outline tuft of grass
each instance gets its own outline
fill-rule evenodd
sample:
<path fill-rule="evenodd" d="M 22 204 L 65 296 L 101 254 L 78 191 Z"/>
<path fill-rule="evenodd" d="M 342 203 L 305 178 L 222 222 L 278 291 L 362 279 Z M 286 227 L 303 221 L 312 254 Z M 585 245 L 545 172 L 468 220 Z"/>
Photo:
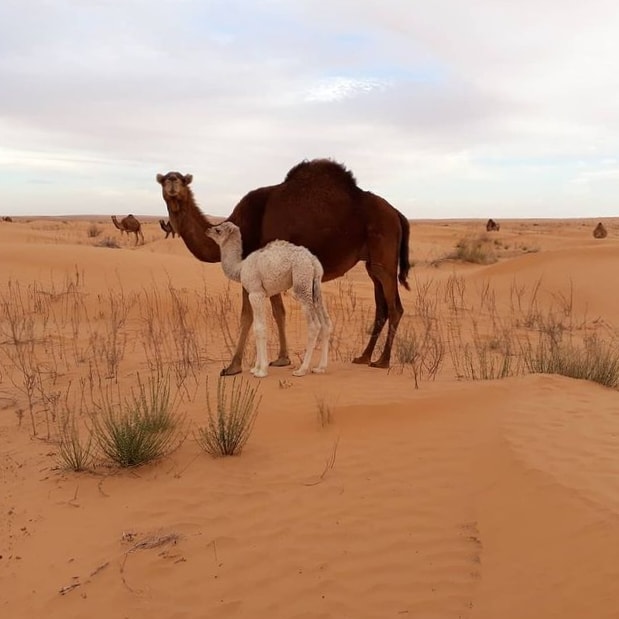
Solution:
<path fill-rule="evenodd" d="M 93 223 L 89 226 L 87 230 L 87 234 L 89 238 L 95 238 L 97 237 L 102 233 L 102 229 L 97 225 Z"/>
<path fill-rule="evenodd" d="M 85 440 L 80 433 L 78 425 L 73 412 L 68 412 L 62 418 L 58 418 L 59 451 L 58 456 L 59 463 L 65 468 L 78 472 L 88 469 L 93 460 L 93 444 L 92 433 Z"/>
<path fill-rule="evenodd" d="M 582 345 L 554 340 L 549 337 L 541 337 L 536 347 L 530 346 L 525 351 L 525 362 L 529 371 L 539 373 L 556 374 L 579 379 L 589 380 L 614 389 L 619 388 L 619 349 L 603 342 L 598 338 L 593 336 L 586 339 Z"/>
<path fill-rule="evenodd" d="M 92 432 L 100 449 L 106 457 L 122 467 L 138 466 L 162 457 L 177 448 L 182 441 L 179 426 L 179 421 L 173 414 L 173 403 L 170 397 L 169 378 L 158 375 L 149 379 L 146 386 L 138 376 L 137 392 L 132 390 L 131 397 L 122 404 L 116 404 L 106 397 L 99 413 L 92 417 Z"/>
<path fill-rule="evenodd" d="M 481 235 L 465 237 L 457 243 L 455 251 L 449 255 L 449 258 L 477 264 L 491 264 L 496 262 L 497 258 L 493 244 L 486 233 Z"/>
<path fill-rule="evenodd" d="M 240 454 L 250 436 L 256 419 L 261 398 L 257 397 L 258 388 L 252 386 L 242 378 L 234 377 L 231 383 L 220 375 L 217 385 L 216 410 L 212 408 L 207 383 L 207 421 L 206 425 L 199 427 L 195 438 L 201 448 L 214 457 Z"/>
<path fill-rule="evenodd" d="M 317 410 L 317 414 L 318 420 L 322 428 L 324 428 L 331 424 L 333 420 L 333 411 L 331 405 L 327 402 L 326 398 L 321 396 L 316 398 Z"/>
<path fill-rule="evenodd" d="M 111 237 L 105 237 L 100 240 L 96 244 L 97 247 L 116 248 L 120 248 L 120 246 L 117 241 L 117 240 Z"/>

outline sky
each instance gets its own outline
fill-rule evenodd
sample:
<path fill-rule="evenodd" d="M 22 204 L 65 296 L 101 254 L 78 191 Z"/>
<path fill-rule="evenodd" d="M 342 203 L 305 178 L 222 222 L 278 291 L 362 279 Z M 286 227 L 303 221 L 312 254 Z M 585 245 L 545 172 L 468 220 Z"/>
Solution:
<path fill-rule="evenodd" d="M 281 182 L 290 168 L 303 159 L 329 157 L 351 168 L 361 188 L 380 194 L 409 218 L 603 217 L 619 215 L 619 11 L 614 0 L 293 0 L 5 0 L 0 3 L 0 215 L 161 214 L 167 212 L 155 176 L 172 170 L 193 174 L 194 195 L 205 213 L 226 216 L 250 189 Z"/>

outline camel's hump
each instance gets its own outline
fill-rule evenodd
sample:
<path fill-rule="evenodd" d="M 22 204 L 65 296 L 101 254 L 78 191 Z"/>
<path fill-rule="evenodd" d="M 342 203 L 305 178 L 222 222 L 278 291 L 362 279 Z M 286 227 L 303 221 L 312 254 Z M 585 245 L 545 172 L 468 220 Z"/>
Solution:
<path fill-rule="evenodd" d="M 357 188 L 357 182 L 352 172 L 342 164 L 330 159 L 324 158 L 322 159 L 304 160 L 290 169 L 285 178 L 285 182 L 300 180 L 318 180 L 322 177 L 328 177 L 332 179 L 337 179 L 353 187 Z"/>

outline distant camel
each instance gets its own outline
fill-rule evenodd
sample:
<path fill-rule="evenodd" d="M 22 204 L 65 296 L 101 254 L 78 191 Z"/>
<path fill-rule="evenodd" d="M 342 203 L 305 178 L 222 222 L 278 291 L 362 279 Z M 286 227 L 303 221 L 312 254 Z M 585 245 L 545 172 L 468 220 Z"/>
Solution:
<path fill-rule="evenodd" d="M 206 234 L 220 246 L 222 267 L 226 276 L 233 281 L 240 282 L 248 295 L 253 313 L 253 326 L 256 343 L 256 361 L 250 373 L 259 378 L 268 376 L 267 339 L 267 326 L 264 307 L 264 300 L 292 288 L 294 295 L 302 305 L 307 323 L 307 346 L 301 366 L 292 373 L 296 376 L 305 376 L 308 372 L 317 340 L 320 335 L 321 355 L 319 365 L 310 371 L 324 374 L 328 361 L 328 351 L 331 322 L 322 300 L 321 284 L 323 269 L 318 259 L 307 248 L 276 239 L 242 259 L 242 242 L 240 228 L 231 222 L 227 221 L 206 230 Z"/>
<path fill-rule="evenodd" d="M 486 229 L 488 232 L 493 231 L 500 231 L 500 224 L 496 222 L 492 219 L 489 219 L 486 225 Z"/>
<path fill-rule="evenodd" d="M 6 216 L 2 217 L 2 220 L 6 222 L 11 222 L 13 221 L 11 217 L 9 216 Z"/>
<path fill-rule="evenodd" d="M 161 228 L 165 233 L 166 240 L 171 233 L 174 239 L 176 234 L 170 222 L 160 218 L 159 223 Z"/>
<path fill-rule="evenodd" d="M 144 237 L 141 228 L 140 222 L 131 214 L 118 221 L 115 215 L 111 216 L 111 218 L 116 228 L 118 228 L 121 232 L 121 236 L 125 231 L 127 235 L 131 232 L 135 234 L 135 244 L 137 247 L 138 241 L 138 234 L 141 240 L 141 244 L 144 244 Z"/>
<path fill-rule="evenodd" d="M 275 239 L 286 240 L 308 248 L 320 261 L 324 270 L 323 281 L 341 277 L 359 261 L 365 261 L 366 270 L 374 285 L 375 315 L 367 347 L 353 362 L 381 368 L 389 368 L 393 342 L 403 311 L 398 289 L 398 282 L 408 290 L 410 223 L 401 213 L 380 196 L 359 188 L 352 173 L 340 164 L 326 158 L 301 162 L 292 168 L 281 183 L 252 190 L 241 199 L 227 220 L 241 227 L 244 257 Z M 193 177 L 176 172 L 157 175 L 173 226 L 195 258 L 207 262 L 220 262 L 220 249 L 204 232 L 213 226 L 196 204 L 190 185 Z M 222 371 L 222 375 L 239 374 L 247 337 L 252 321 L 252 311 L 247 292 L 243 290 L 239 340 L 230 365 Z M 271 364 L 281 366 L 290 364 L 285 333 L 285 312 L 281 295 L 276 293 L 270 299 L 279 334 L 279 357 Z M 380 333 L 387 322 L 388 328 L 383 351 L 378 360 L 372 362 L 371 358 Z"/>
<path fill-rule="evenodd" d="M 594 238 L 598 239 L 602 239 L 607 237 L 607 231 L 604 225 L 600 222 L 599 222 L 597 226 L 595 228 L 593 232 L 593 234 Z"/>

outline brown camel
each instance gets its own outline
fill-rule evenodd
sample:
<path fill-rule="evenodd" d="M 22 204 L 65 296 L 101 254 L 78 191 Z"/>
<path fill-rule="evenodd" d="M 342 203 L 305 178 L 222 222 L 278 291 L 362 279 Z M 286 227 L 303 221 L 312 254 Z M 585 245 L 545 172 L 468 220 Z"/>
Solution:
<path fill-rule="evenodd" d="M 2 217 L 2 220 L 6 222 L 11 222 L 13 221 L 11 217 L 9 216 L 6 216 Z"/>
<path fill-rule="evenodd" d="M 121 231 L 121 235 L 126 232 L 128 236 L 130 232 L 135 234 L 135 244 L 137 247 L 138 241 L 138 234 L 141 240 L 141 244 L 144 244 L 144 237 L 141 228 L 140 222 L 131 214 L 118 221 L 115 215 L 111 216 L 111 218 L 116 228 L 117 228 Z"/>
<path fill-rule="evenodd" d="M 500 231 L 500 224 L 496 222 L 492 219 L 489 219 L 486 225 L 486 229 L 488 232 L 493 231 Z"/>
<path fill-rule="evenodd" d="M 165 238 L 166 240 L 171 233 L 174 239 L 176 234 L 170 222 L 160 218 L 159 223 L 161 228 L 165 233 Z"/>
<path fill-rule="evenodd" d="M 227 219 L 241 228 L 244 256 L 274 240 L 280 239 L 304 246 L 319 258 L 324 270 L 323 282 L 342 276 L 359 261 L 364 261 L 367 272 L 374 284 L 375 312 L 374 322 L 367 346 L 355 362 L 388 369 L 394 337 L 403 311 L 398 289 L 398 282 L 408 290 L 409 252 L 409 222 L 402 214 L 380 196 L 359 188 L 352 173 L 342 165 L 327 159 L 300 162 L 291 169 L 282 183 L 252 190 L 242 198 Z M 169 171 L 166 175 L 157 175 L 173 226 L 195 257 L 206 262 L 220 262 L 219 246 L 204 233 L 213 226 L 196 204 L 190 185 L 193 176 Z M 239 374 L 247 337 L 252 321 L 252 312 L 247 293 L 243 290 L 239 341 L 230 365 L 222 371 L 222 375 Z M 281 294 L 269 298 L 278 329 L 280 345 L 279 356 L 271 365 L 290 365 L 285 332 L 285 313 Z M 372 362 L 371 357 L 381 331 L 388 321 L 388 329 L 384 349 L 378 360 Z"/>
<path fill-rule="evenodd" d="M 599 222 L 597 226 L 595 228 L 593 232 L 593 234 L 594 238 L 598 239 L 602 239 L 607 237 L 607 231 L 604 225 L 600 222 Z"/>

